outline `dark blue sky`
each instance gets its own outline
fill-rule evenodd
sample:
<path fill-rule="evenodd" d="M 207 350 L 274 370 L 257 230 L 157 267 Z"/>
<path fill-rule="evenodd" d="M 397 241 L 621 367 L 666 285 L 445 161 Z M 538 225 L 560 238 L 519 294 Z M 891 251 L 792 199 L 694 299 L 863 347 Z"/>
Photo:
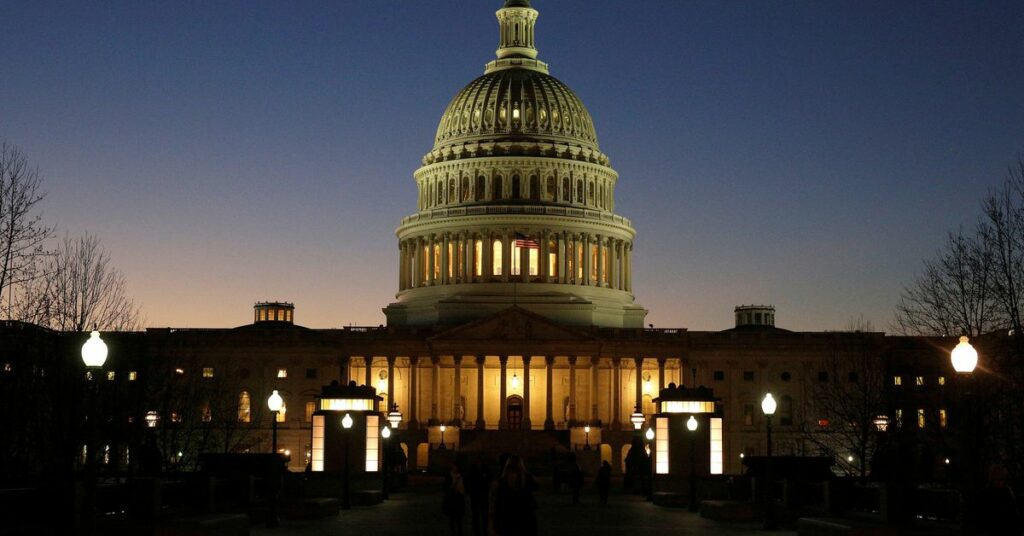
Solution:
<path fill-rule="evenodd" d="M 881 329 L 888 326 L 898 294 L 952 228 L 975 221 L 980 199 L 1024 149 L 1024 3 L 1015 2 L 734 2 L 537 0 L 539 57 L 583 99 L 594 118 L 602 148 L 620 174 L 616 212 L 632 219 L 637 230 L 634 292 L 657 327 L 730 328 L 734 304 L 775 303 L 780 327 L 836 330 L 861 313 Z M 0 136 L 23 148 L 47 179 L 46 218 L 72 234 L 86 229 L 101 236 L 147 313 L 149 325 L 229 327 L 249 322 L 252 302 L 269 298 L 296 301 L 298 322 L 315 327 L 383 323 L 380 308 L 392 300 L 397 287 L 395 226 L 416 208 L 412 173 L 431 146 L 438 121 L 449 99 L 495 56 L 499 0 L 314 2 L 7 2 L 0 3 Z"/>

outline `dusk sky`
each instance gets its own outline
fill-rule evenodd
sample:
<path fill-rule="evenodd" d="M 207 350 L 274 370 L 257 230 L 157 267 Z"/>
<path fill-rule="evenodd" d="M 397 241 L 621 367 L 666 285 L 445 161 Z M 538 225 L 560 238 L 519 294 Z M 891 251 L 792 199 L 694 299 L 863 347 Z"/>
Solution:
<path fill-rule="evenodd" d="M 0 3 L 0 137 L 22 148 L 46 179 L 45 217 L 63 233 L 88 231 L 101 237 L 151 326 L 230 327 L 250 322 L 253 301 L 295 301 L 297 323 L 312 327 L 381 324 L 397 289 L 397 223 L 417 208 L 413 172 L 430 149 L 441 114 L 450 99 L 495 57 L 499 0 L 299 2 L 61 2 L 8 0 Z M 594 119 L 601 147 L 619 174 L 615 212 L 631 219 L 638 233 L 634 255 L 634 293 L 656 328 L 728 329 L 735 304 L 775 304 L 778 326 L 798 330 L 840 329 L 858 315 L 887 331 L 898 296 L 952 229 L 976 221 L 980 200 L 1024 151 L 1024 2 L 743 2 L 536 0 L 538 57 L 583 100 Z"/>

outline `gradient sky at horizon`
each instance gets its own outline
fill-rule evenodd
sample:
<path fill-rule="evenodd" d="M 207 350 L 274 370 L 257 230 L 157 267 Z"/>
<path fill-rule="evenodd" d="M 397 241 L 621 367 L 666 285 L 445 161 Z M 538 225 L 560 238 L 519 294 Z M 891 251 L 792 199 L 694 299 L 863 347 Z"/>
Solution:
<path fill-rule="evenodd" d="M 396 224 L 415 209 L 414 172 L 430 145 L 447 102 L 495 56 L 499 0 L 315 2 L 61 2 L 16 0 L 0 3 L 0 137 L 22 148 L 46 178 L 45 218 L 64 232 L 88 231 L 100 236 L 152 326 L 227 327 L 250 323 L 253 301 L 294 300 L 297 323 L 313 327 L 380 324 L 397 288 Z M 733 305 L 774 303 L 779 327 L 800 330 L 842 329 L 858 315 L 886 330 L 899 293 L 953 228 L 976 221 L 980 200 L 1024 150 L 1024 2 L 728 2 L 537 0 L 539 57 L 580 96 L 594 118 L 601 147 L 619 173 L 616 212 L 631 219 L 639 233 L 634 254 L 634 293 L 656 327 L 731 328 Z"/>

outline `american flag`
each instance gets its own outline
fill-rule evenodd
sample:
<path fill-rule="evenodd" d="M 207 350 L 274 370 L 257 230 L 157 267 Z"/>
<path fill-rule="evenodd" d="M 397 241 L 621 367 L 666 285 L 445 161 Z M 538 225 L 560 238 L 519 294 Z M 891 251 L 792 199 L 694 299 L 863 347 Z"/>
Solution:
<path fill-rule="evenodd" d="M 539 249 L 539 244 L 534 240 L 529 238 L 522 234 L 516 233 L 516 237 L 514 243 L 515 246 L 521 248 Z"/>

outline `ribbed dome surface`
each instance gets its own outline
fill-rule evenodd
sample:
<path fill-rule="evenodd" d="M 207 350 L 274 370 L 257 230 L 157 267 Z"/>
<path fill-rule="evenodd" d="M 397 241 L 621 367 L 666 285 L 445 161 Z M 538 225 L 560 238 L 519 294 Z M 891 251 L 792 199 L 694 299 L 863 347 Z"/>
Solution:
<path fill-rule="evenodd" d="M 435 150 L 471 142 L 483 142 L 524 141 L 558 143 L 585 147 L 598 152 L 597 138 L 591 117 L 578 97 L 564 84 L 552 76 L 532 69 L 512 68 L 491 72 L 472 81 L 453 98 L 442 117 L 435 140 Z"/>

